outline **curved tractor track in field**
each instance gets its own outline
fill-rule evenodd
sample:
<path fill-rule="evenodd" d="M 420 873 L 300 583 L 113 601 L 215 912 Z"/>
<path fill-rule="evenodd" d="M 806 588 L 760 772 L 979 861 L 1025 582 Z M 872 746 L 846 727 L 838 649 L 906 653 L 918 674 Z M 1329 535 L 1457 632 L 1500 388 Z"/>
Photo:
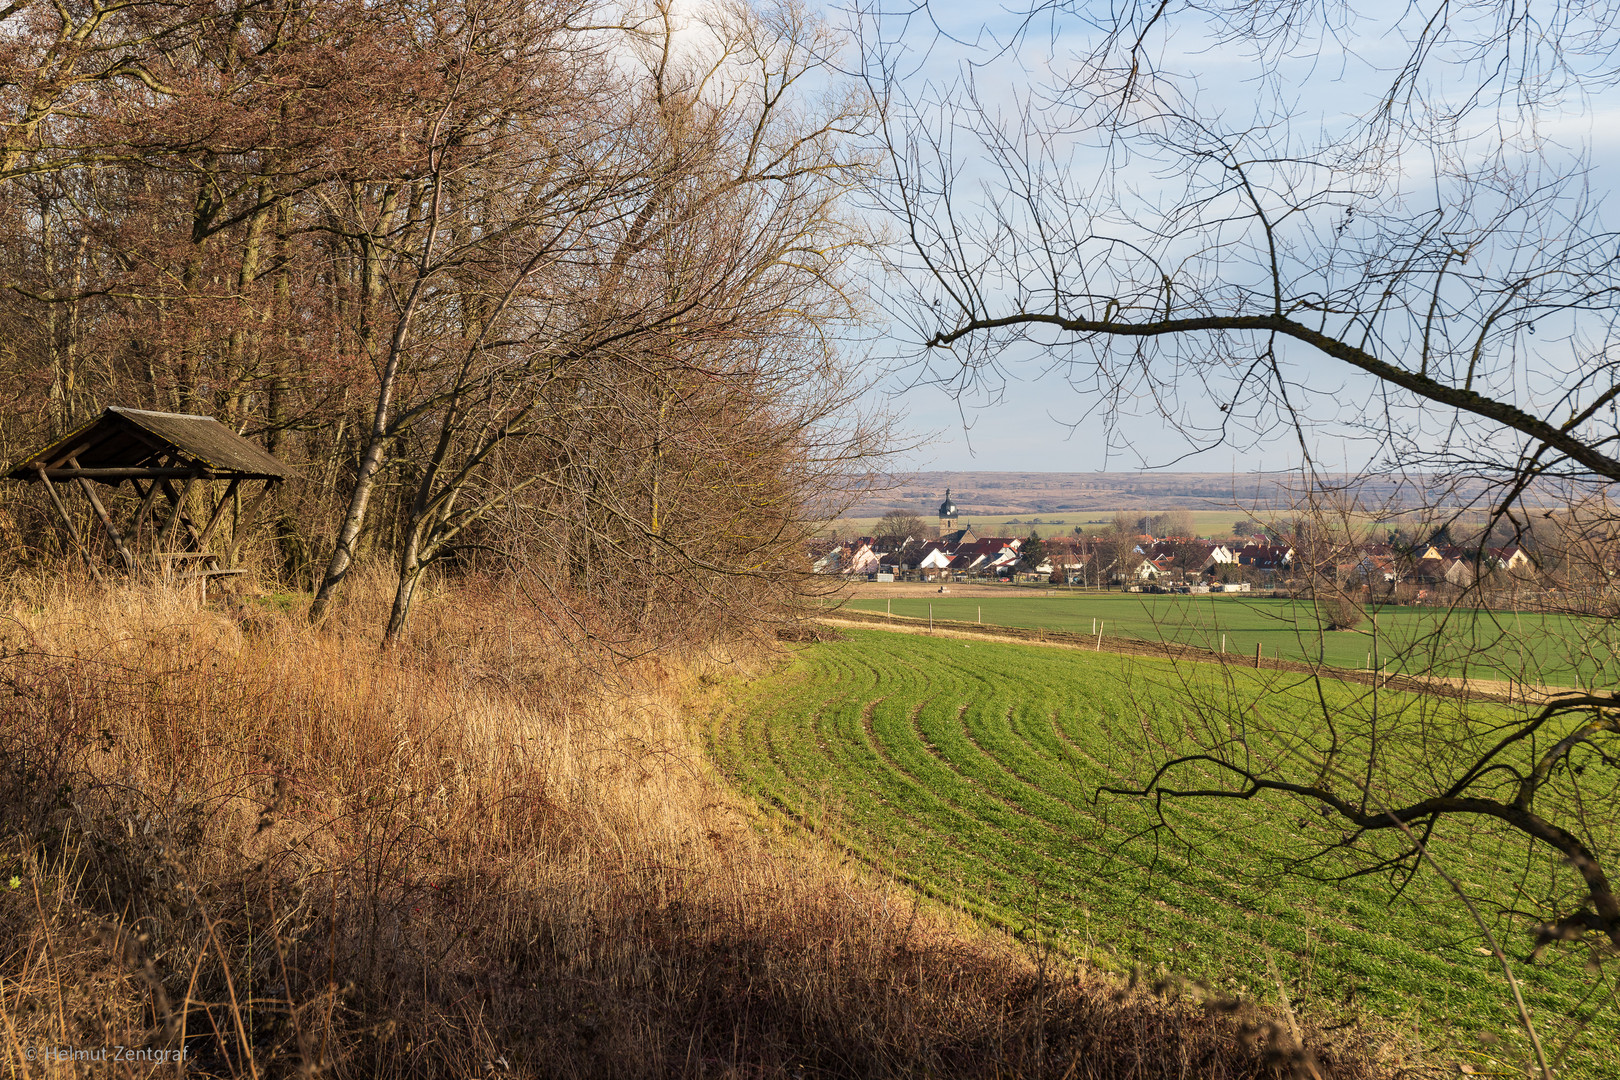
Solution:
<path fill-rule="evenodd" d="M 1478 933 L 1440 881 L 1422 874 L 1398 896 L 1383 875 L 1322 882 L 1278 871 L 1278 858 L 1332 846 L 1338 829 L 1302 805 L 1281 800 L 1187 802 L 1167 809 L 1170 830 L 1155 831 L 1153 809 L 1142 800 L 1095 795 L 1100 785 L 1134 777 L 1187 729 L 1189 702 L 1208 692 L 1269 693 L 1253 707 L 1311 714 L 1303 686 L 1282 686 L 1279 675 L 1113 655 L 851 629 L 846 640 L 810 646 L 783 673 L 751 685 L 742 701 L 707 730 L 711 756 L 739 787 L 768 807 L 926 892 L 1019 934 L 1114 968 L 1177 972 L 1222 989 L 1275 998 L 1274 964 L 1295 1003 L 1328 1023 L 1366 1016 L 1418 1026 L 1427 1036 L 1486 1031 L 1515 1040 L 1515 1017 L 1493 960 L 1478 953 Z M 1482 891 L 1509 887 L 1525 873 L 1523 851 L 1502 837 L 1477 834 L 1447 849 L 1451 872 Z M 1564 956 L 1521 972 L 1537 1020 L 1555 1030 L 1577 1012 L 1583 957 Z M 1582 1040 L 1613 1047 L 1613 1025 L 1588 1031 Z M 1507 940 L 1524 941 L 1524 927 L 1506 923 L 1496 929 Z M 1585 1075 L 1620 1076 L 1613 1064 L 1595 1065 Z M 1330 859 L 1317 865 L 1324 878 L 1346 869 Z M 1453 700 L 1453 709 L 1499 707 Z"/>

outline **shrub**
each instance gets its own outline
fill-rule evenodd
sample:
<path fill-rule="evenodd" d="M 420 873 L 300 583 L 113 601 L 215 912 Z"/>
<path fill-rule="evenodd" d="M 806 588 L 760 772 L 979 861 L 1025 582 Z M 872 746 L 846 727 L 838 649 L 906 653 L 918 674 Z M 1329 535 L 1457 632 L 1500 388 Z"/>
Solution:
<path fill-rule="evenodd" d="M 1341 593 L 1333 592 L 1325 594 L 1318 593 L 1314 602 L 1318 625 L 1325 631 L 1346 631 L 1355 629 L 1365 618 L 1364 612 L 1359 604 L 1349 597 Z"/>

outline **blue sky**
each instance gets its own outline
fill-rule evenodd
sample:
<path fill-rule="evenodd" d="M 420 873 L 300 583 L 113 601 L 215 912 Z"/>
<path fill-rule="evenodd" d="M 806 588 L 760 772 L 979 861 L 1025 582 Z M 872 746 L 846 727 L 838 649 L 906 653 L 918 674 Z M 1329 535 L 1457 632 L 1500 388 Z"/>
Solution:
<path fill-rule="evenodd" d="M 918 345 L 899 325 L 880 325 L 873 355 L 890 373 L 874 397 L 905 412 L 911 433 L 926 440 L 909 460 L 916 469 L 970 470 L 1133 471 L 1147 466 L 1222 473 L 1251 467 L 1292 468 L 1301 457 L 1297 434 L 1285 427 L 1260 430 L 1239 442 L 1200 452 L 1148 408 L 1115 414 L 1112 434 L 1105 427 L 1094 397 L 1069 385 L 1048 355 L 1029 349 L 1004 366 L 1004 378 L 955 398 L 912 364 Z M 1178 73 L 1184 93 L 1197 99 L 1200 114 L 1220 115 L 1237 123 L 1270 114 L 1279 99 L 1303 135 L 1351 130 L 1388 81 L 1387 72 L 1404 47 L 1385 24 L 1406 6 L 1357 5 L 1358 23 L 1336 43 L 1285 69 L 1284 98 L 1257 101 L 1259 65 L 1230 49 L 1210 50 L 1197 25 L 1185 18 L 1153 46 L 1162 68 Z M 914 16 L 904 38 L 917 63 L 902 73 L 908 90 L 949 78 L 968 57 L 983 57 L 985 43 L 1011 41 L 1015 19 L 998 6 L 942 2 L 932 8 L 933 24 Z M 1572 95 L 1542 129 L 1573 157 L 1587 155 L 1595 194 L 1606 195 L 1620 143 L 1620 99 L 1608 89 Z M 1085 29 L 1069 19 L 1055 42 L 1044 30 L 976 70 L 977 85 L 991 103 L 1011 103 L 1045 72 L 1066 70 L 1069 55 L 1086 44 Z M 1325 416 L 1337 412 L 1353 420 L 1375 404 L 1377 384 L 1297 348 L 1284 358 Z M 1347 424 L 1326 423 L 1306 434 L 1312 452 L 1327 469 L 1362 468 L 1376 460 L 1376 451 Z M 1425 162 L 1408 160 L 1390 174 L 1389 189 L 1426 182 Z M 1072 159 L 1076 171 L 1100 167 L 1100 160 L 1081 147 Z M 825 8 L 833 22 L 846 18 L 836 1 Z M 1503 123 L 1501 112 L 1486 120 Z"/>

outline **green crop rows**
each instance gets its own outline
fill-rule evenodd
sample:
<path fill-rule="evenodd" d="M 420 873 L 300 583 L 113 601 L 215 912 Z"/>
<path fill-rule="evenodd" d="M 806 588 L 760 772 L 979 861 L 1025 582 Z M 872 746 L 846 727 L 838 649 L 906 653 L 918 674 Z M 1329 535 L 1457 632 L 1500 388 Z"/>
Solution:
<path fill-rule="evenodd" d="M 1381 668 L 1391 672 L 1421 672 L 1495 680 L 1511 679 L 1545 685 L 1587 685 L 1615 678 L 1613 628 L 1603 621 L 1537 613 L 1452 611 L 1421 607 L 1384 607 L 1353 631 L 1324 632 L 1310 602 L 1238 594 L 1194 596 L 1053 591 L 1050 595 L 1009 587 L 1007 597 L 875 598 L 869 595 L 849 602 L 851 608 L 919 619 L 936 619 L 1095 634 L 1099 623 L 1106 636 L 1175 641 L 1252 658 L 1259 644 L 1265 657 L 1322 663 L 1346 669 Z"/>
<path fill-rule="evenodd" d="M 1286 797 L 1167 803 L 1173 833 L 1151 830 L 1156 818 L 1145 799 L 1097 794 L 1098 785 L 1141 776 L 1189 730 L 1195 703 L 1245 697 L 1306 727 L 1320 711 L 1314 689 L 1296 676 L 1292 687 L 1261 683 L 1259 674 L 1207 665 L 1183 665 L 1086 652 L 861 630 L 804 651 L 786 671 L 749 686 L 738 705 L 709 728 L 709 752 L 736 784 L 756 799 L 921 889 L 1032 939 L 1112 968 L 1183 974 L 1222 988 L 1275 999 L 1275 967 L 1297 1006 L 1329 1022 L 1358 1015 L 1401 1026 L 1483 1068 L 1481 1030 L 1519 1045 L 1509 994 L 1474 925 L 1441 880 L 1421 872 L 1398 897 L 1384 874 L 1327 881 L 1350 864 L 1315 863 L 1321 881 L 1280 870 L 1280 858 L 1335 839 L 1339 826 Z M 1475 897 L 1504 897 L 1527 876 L 1524 847 L 1507 836 L 1476 829 L 1465 837 L 1437 834 L 1430 845 Z M 1593 980 L 1581 970 L 1587 955 L 1569 950 L 1519 970 L 1529 1006 L 1553 1043 L 1567 1038 Z M 1567 1063 L 1584 1076 L 1620 1076 L 1612 1007 L 1576 1040 Z M 1525 923 L 1504 918 L 1494 927 L 1518 954 L 1528 949 Z M 1337 709 L 1334 695 L 1354 692 L 1330 683 L 1325 703 Z M 1254 745 L 1261 757 L 1278 747 Z"/>

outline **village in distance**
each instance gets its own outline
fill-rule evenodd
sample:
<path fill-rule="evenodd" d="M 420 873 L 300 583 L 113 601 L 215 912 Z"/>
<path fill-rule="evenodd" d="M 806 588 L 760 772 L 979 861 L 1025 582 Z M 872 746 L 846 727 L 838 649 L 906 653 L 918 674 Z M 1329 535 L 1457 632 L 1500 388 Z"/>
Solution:
<path fill-rule="evenodd" d="M 1278 497 L 1278 481 L 1259 475 L 1248 487 L 1249 499 L 1220 498 L 1209 476 L 1167 473 L 1118 475 L 957 473 L 929 475 L 869 501 L 832 521 L 806 552 L 816 572 L 853 581 L 1038 585 L 1143 592 L 1308 592 L 1331 582 L 1336 593 L 1359 592 L 1365 602 L 1425 603 L 1453 601 L 1476 584 L 1507 587 L 1518 605 L 1592 591 L 1590 551 L 1572 552 L 1568 524 L 1580 515 L 1548 513 L 1529 529 L 1501 523 L 1490 529 L 1469 507 L 1420 507 L 1391 489 L 1378 509 L 1336 513 L 1317 500 Z M 928 480 L 946 480 L 940 489 L 926 490 Z"/>

